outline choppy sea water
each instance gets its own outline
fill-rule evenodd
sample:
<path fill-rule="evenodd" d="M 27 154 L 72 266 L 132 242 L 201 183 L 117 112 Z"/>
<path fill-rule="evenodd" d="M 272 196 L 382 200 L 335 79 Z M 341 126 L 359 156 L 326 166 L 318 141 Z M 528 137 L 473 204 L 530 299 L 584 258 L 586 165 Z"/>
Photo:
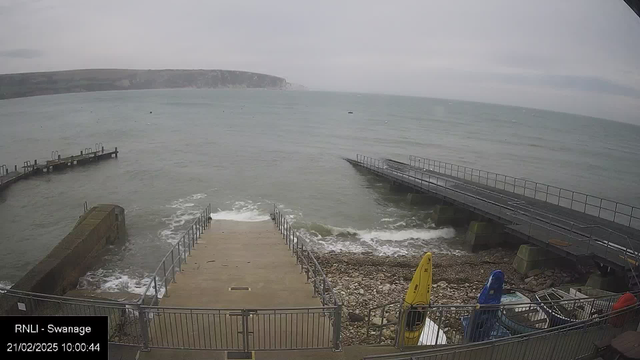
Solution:
<path fill-rule="evenodd" d="M 463 254 L 464 229 L 437 228 L 427 219 L 432 208 L 409 206 L 402 195 L 390 193 L 383 181 L 349 165 L 342 157 L 354 157 L 356 153 L 405 161 L 412 154 L 536 180 L 636 205 L 640 204 L 639 170 L 640 127 L 587 117 L 515 107 L 424 98 L 324 92 L 295 92 L 252 90 L 150 90 L 57 95 L 0 101 L 0 163 L 11 167 L 32 159 L 46 160 L 53 150 L 67 156 L 100 142 L 107 148 L 119 146 L 120 158 L 19 182 L 0 195 L 0 284 L 8 287 L 40 260 L 68 233 L 83 209 L 83 204 L 116 203 L 126 208 L 126 220 L 130 239 L 124 246 L 112 247 L 83 281 L 84 286 L 110 291 L 141 291 L 150 272 L 196 216 L 210 202 L 215 210 L 214 218 L 241 221 L 266 220 L 275 202 L 317 250 L 366 251 L 384 255 L 412 254 L 427 251 Z"/>

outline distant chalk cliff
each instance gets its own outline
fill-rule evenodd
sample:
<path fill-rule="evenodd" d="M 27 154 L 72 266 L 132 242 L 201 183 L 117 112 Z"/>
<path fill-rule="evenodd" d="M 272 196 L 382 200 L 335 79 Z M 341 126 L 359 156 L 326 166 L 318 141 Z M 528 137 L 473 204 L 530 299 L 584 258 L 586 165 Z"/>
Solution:
<path fill-rule="evenodd" d="M 140 70 L 118 69 L 88 69 L 80 70 L 12 74 L 0 75 L 0 99 L 4 99 L 53 94 L 116 90 L 158 89 L 175 88 L 257 88 L 287 90 L 305 90 L 303 86 L 288 83 L 284 78 L 269 75 L 250 72 L 226 70 Z"/>

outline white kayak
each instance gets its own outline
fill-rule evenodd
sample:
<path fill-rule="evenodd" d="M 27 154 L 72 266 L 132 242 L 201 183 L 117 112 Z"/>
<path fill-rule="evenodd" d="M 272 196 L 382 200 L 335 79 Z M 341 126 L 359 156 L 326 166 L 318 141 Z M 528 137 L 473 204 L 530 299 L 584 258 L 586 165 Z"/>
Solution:
<path fill-rule="evenodd" d="M 425 318 L 425 324 L 419 339 L 418 345 L 439 345 L 446 344 L 446 336 L 443 331 L 438 328 L 437 324 L 430 320 L 431 319 Z"/>

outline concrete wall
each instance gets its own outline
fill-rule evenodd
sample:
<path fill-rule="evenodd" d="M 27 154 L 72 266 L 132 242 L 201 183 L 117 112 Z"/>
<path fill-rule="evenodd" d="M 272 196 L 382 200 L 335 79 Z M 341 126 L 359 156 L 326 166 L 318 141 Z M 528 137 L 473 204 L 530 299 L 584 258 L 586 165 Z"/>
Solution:
<path fill-rule="evenodd" d="M 125 241 L 127 236 L 125 222 L 124 209 L 117 205 L 104 204 L 95 206 L 82 215 L 72 230 L 50 253 L 15 284 L 12 289 L 32 292 L 61 295 L 77 286 L 78 278 L 86 274 L 94 263 L 94 258 L 96 254 L 107 246 Z"/>

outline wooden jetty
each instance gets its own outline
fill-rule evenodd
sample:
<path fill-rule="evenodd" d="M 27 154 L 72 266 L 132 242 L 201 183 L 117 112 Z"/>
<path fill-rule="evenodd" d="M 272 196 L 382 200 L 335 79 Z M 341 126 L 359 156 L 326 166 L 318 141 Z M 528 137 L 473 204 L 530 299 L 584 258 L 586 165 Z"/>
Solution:
<path fill-rule="evenodd" d="M 95 150 L 91 148 L 86 148 L 77 155 L 63 157 L 56 151 L 51 152 L 51 159 L 39 163 L 37 159 L 32 162 L 30 160 L 24 162 L 22 167 L 18 169 L 18 165 L 14 165 L 13 172 L 5 165 L 0 165 L 0 192 L 4 190 L 14 183 L 32 176 L 61 170 L 70 167 L 84 165 L 93 162 L 118 157 L 118 147 L 111 150 L 106 150 L 101 144 L 97 144 Z"/>

